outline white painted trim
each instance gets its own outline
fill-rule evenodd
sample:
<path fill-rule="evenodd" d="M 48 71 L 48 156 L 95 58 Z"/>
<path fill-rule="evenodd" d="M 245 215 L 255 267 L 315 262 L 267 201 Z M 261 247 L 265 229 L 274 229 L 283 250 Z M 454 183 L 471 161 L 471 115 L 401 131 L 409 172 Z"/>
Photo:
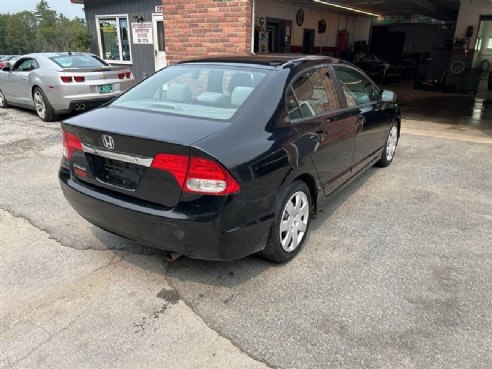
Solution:
<path fill-rule="evenodd" d="M 99 55 L 101 59 L 110 64 L 133 65 L 132 46 L 132 38 L 131 26 L 128 14 L 107 14 L 102 15 L 95 15 L 95 20 L 99 51 Z M 128 30 L 128 37 L 130 57 L 130 61 L 118 60 L 106 60 L 103 54 L 102 46 L 101 33 L 100 28 L 99 19 L 107 19 L 110 18 L 115 18 L 117 21 L 117 31 L 119 44 L 119 48 L 120 58 L 122 57 L 122 45 L 120 25 L 119 18 L 126 18 L 127 22 Z"/>
<path fill-rule="evenodd" d="M 154 40 L 153 46 L 154 54 L 154 62 L 156 72 L 158 69 L 157 60 L 158 62 L 158 53 L 163 53 L 163 55 L 165 63 L 164 68 L 166 64 L 167 66 L 167 61 L 165 47 L 165 38 L 164 41 L 164 51 L 162 51 L 162 52 L 158 50 L 158 44 L 159 40 L 157 23 L 161 21 L 164 22 L 164 17 L 163 13 L 153 13 L 152 16 L 152 29 Z"/>
<path fill-rule="evenodd" d="M 256 5 L 255 0 L 250 0 L 252 1 L 251 22 L 251 28 L 252 26 L 251 33 L 251 44 L 250 49 L 251 54 L 254 54 L 254 50 L 255 32 L 256 18 L 255 20 L 256 15 L 256 11 L 255 6 Z"/>

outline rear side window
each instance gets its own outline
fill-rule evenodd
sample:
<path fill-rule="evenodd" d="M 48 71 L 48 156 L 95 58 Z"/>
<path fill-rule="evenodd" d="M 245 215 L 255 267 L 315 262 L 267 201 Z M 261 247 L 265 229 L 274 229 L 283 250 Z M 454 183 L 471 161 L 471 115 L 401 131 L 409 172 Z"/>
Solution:
<path fill-rule="evenodd" d="M 63 68 L 86 68 L 108 66 L 108 64 L 103 61 L 95 55 L 63 55 L 51 57 L 49 58 L 59 66 Z"/>
<path fill-rule="evenodd" d="M 289 111 L 289 115 L 290 119 L 298 119 L 299 115 L 303 118 L 317 116 L 340 108 L 338 96 L 333 83 L 326 67 L 322 67 L 308 71 L 303 74 L 296 80 L 292 86 L 293 91 L 297 99 L 299 112 L 291 107 Z"/>
<path fill-rule="evenodd" d="M 355 70 L 350 68 L 340 67 L 335 67 L 335 74 L 341 83 L 349 106 L 356 106 L 354 105 L 369 103 L 375 100 L 376 92 L 377 88 L 371 81 L 362 74 Z"/>
<path fill-rule="evenodd" d="M 177 65 L 165 69 L 152 76 L 116 100 L 112 106 L 186 116 L 219 120 L 229 120 L 255 91 L 260 83 L 270 71 L 262 69 L 237 67 L 228 67 L 201 65 Z"/>

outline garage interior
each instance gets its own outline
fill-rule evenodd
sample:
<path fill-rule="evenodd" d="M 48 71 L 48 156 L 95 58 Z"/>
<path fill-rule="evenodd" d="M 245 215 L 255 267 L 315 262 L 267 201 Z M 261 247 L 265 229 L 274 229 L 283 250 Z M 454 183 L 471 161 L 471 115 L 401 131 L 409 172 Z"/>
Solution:
<path fill-rule="evenodd" d="M 492 3 L 479 0 L 343 0 L 336 1 L 314 0 L 257 0 L 255 5 L 254 48 L 255 53 L 294 53 L 317 54 L 338 57 L 351 61 L 362 69 L 381 86 L 397 92 L 403 112 L 408 119 L 418 120 L 423 119 L 450 124 L 469 125 L 491 132 L 492 128 Z"/>

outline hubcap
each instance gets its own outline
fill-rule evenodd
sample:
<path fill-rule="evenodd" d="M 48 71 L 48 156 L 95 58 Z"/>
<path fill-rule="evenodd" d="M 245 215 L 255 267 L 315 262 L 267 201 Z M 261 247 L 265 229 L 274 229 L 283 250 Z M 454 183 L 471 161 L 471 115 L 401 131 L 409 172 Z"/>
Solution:
<path fill-rule="evenodd" d="M 0 106 L 3 106 L 5 103 L 5 98 L 2 91 L 0 91 Z"/>
<path fill-rule="evenodd" d="M 292 252 L 300 245 L 305 235 L 309 219 L 309 204 L 308 199 L 305 193 L 300 191 L 293 194 L 287 203 L 283 211 L 280 226 L 280 238 L 282 249 L 287 252 Z"/>
<path fill-rule="evenodd" d="M 391 161 L 393 157 L 396 150 L 397 143 L 398 139 L 398 131 L 396 126 L 393 126 L 390 131 L 387 142 L 386 151 L 386 157 L 387 161 Z"/>
<path fill-rule="evenodd" d="M 38 114 L 41 118 L 45 118 L 46 113 L 46 109 L 43 97 L 39 91 L 36 91 L 34 94 L 34 99 L 36 110 Z"/>

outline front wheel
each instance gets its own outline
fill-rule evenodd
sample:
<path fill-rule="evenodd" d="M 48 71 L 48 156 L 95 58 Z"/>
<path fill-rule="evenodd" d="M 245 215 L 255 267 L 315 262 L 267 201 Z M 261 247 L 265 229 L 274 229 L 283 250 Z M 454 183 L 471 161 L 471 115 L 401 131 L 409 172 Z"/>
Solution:
<path fill-rule="evenodd" d="M 398 128 L 396 123 L 393 123 L 390 129 L 384 149 L 381 158 L 376 165 L 380 167 L 386 167 L 390 165 L 394 157 L 396 150 L 398 142 Z"/>
<path fill-rule="evenodd" d="M 9 106 L 9 105 L 5 96 L 1 89 L 0 92 L 0 108 L 8 108 Z"/>
<path fill-rule="evenodd" d="M 300 181 L 294 181 L 286 190 L 280 200 L 279 204 L 265 249 L 259 253 L 260 257 L 279 263 L 284 263 L 289 261 L 297 255 L 303 246 L 309 230 L 311 211 L 311 197 L 310 190 L 304 182 Z"/>
<path fill-rule="evenodd" d="M 33 99 L 37 115 L 45 122 L 51 122 L 55 120 L 56 116 L 52 107 L 50 103 L 42 89 L 36 86 L 33 93 Z"/>

